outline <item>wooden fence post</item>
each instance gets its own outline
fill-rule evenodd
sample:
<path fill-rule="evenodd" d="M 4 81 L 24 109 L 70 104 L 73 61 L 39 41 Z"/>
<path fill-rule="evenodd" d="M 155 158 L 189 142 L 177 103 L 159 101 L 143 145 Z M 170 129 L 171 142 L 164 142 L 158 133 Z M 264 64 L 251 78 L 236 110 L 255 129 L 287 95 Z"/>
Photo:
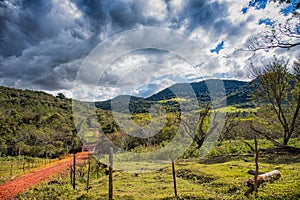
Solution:
<path fill-rule="evenodd" d="M 25 161 L 23 161 L 23 172 L 25 172 Z"/>
<path fill-rule="evenodd" d="M 76 177 L 75 173 L 76 175 L 76 154 L 74 154 L 73 157 L 73 189 L 75 190 Z"/>
<path fill-rule="evenodd" d="M 13 168 L 12 170 L 13 166 L 12 162 L 11 161 L 10 168 L 10 175 L 12 178 L 13 174 Z"/>
<path fill-rule="evenodd" d="M 88 158 L 88 168 L 87 181 L 87 193 L 89 189 L 90 173 L 90 155 Z"/>
<path fill-rule="evenodd" d="M 254 137 L 255 153 L 255 164 L 256 168 L 254 178 L 254 188 L 255 196 L 257 195 L 258 189 L 257 191 L 258 186 L 257 179 L 259 170 L 258 159 L 258 145 L 256 135 Z"/>
<path fill-rule="evenodd" d="M 21 149 L 19 145 L 18 150 L 18 167 L 20 165 L 21 155 Z"/>
<path fill-rule="evenodd" d="M 109 200 L 112 200 L 113 198 L 113 181 L 112 183 L 113 179 L 112 181 L 113 165 L 113 150 L 111 147 L 109 150 Z"/>
<path fill-rule="evenodd" d="M 175 197 L 177 197 L 177 190 L 176 179 L 175 166 L 173 158 L 172 160 L 172 172 L 173 176 L 174 190 Z"/>
<path fill-rule="evenodd" d="M 71 163 L 70 168 L 70 182 L 72 186 L 73 184 L 72 178 L 73 174 L 73 167 Z"/>

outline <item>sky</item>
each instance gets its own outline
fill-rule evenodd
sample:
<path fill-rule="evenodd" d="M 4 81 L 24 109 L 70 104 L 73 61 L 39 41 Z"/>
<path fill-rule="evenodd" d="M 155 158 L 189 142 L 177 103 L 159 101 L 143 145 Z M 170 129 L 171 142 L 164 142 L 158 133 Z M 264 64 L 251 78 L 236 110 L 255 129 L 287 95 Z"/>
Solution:
<path fill-rule="evenodd" d="M 66 96 L 85 100 L 106 100 L 124 94 L 146 97 L 178 82 L 194 82 L 212 78 L 232 79 L 249 81 L 253 78 L 249 73 L 248 67 L 251 61 L 259 64 L 273 56 L 277 55 L 292 59 L 299 58 L 300 48 L 294 48 L 288 51 L 283 49 L 275 49 L 267 51 L 260 51 L 255 53 L 248 51 L 246 46 L 247 40 L 257 33 L 261 32 L 268 26 L 272 26 L 273 22 L 283 20 L 291 16 L 293 5 L 275 4 L 269 0 L 206 0 L 121 0 L 117 1 L 109 0 L 96 1 L 76 0 L 42 0 L 38 1 L 2 0 L 0 4 L 0 85 L 17 88 L 45 91 L 55 95 L 62 91 Z M 292 3 L 299 3 L 299 0 L 293 0 Z"/>

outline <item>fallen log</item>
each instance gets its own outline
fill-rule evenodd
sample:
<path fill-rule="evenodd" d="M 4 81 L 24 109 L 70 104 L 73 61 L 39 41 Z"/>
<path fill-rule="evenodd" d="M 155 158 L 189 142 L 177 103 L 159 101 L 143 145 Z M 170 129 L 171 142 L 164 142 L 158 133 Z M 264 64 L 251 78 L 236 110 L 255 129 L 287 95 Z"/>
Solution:
<path fill-rule="evenodd" d="M 266 173 L 258 175 L 257 180 L 257 186 L 258 188 L 260 184 L 264 182 L 266 182 L 272 180 L 276 180 L 280 178 L 281 176 L 280 172 L 277 170 L 273 170 L 273 171 Z M 247 181 L 247 186 L 250 187 L 254 188 L 254 184 L 255 180 L 254 180 L 255 178 L 253 177 L 251 178 Z"/>

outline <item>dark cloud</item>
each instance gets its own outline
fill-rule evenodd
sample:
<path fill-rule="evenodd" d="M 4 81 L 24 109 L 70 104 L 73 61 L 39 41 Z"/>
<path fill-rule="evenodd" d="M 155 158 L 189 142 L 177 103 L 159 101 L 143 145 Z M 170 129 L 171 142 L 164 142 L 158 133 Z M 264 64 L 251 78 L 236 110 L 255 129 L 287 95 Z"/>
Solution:
<path fill-rule="evenodd" d="M 189 0 L 184 6 L 184 7 L 177 15 L 173 16 L 171 16 L 171 23 L 172 21 L 175 27 L 179 24 L 186 19 L 188 20 L 188 25 L 189 31 L 191 31 L 200 26 L 205 29 L 208 30 L 214 28 L 213 24 L 219 19 L 221 19 L 227 16 L 228 16 L 228 9 L 227 4 L 216 1 L 212 2 L 204 0 Z"/>
<path fill-rule="evenodd" d="M 58 10 L 57 5 L 53 4 L 49 1 L 1 1 L 0 8 L 0 28 L 1 32 L 0 45 L 0 58 L 1 63 L 0 68 L 1 73 L 10 83 L 15 80 L 15 87 L 28 87 L 34 89 L 69 89 L 64 81 L 73 81 L 75 73 L 79 66 L 73 63 L 75 59 L 82 58 L 98 43 L 92 36 L 89 26 L 82 21 L 75 19 L 69 19 L 71 16 L 64 16 L 63 10 Z M 66 79 L 62 73 L 57 73 L 57 67 L 62 66 L 67 66 L 69 62 L 74 64 L 65 69 L 71 78 Z M 23 83 L 21 85 L 17 79 Z"/>
<path fill-rule="evenodd" d="M 95 33 L 95 36 L 100 32 L 108 22 L 107 19 L 105 7 L 106 1 L 83 0 L 73 0 L 79 10 L 81 11 L 85 18 L 85 23 L 87 23 L 89 24 L 89 28 Z"/>
<path fill-rule="evenodd" d="M 28 87 L 32 84 L 32 88 L 63 89 L 69 89 L 61 82 L 66 81 L 63 76 L 54 71 L 59 66 L 64 66 L 76 59 L 83 58 L 102 40 L 116 33 L 141 25 L 153 25 L 158 22 L 155 15 L 151 17 L 145 10 L 150 3 L 142 1 L 132 1 L 128 2 L 120 1 L 91 1 L 79 0 L 59 2 L 45 0 L 41 1 L 16 1 L 0 1 L 0 58 L 1 64 L 0 68 L 1 76 L 11 80 L 22 80 Z M 73 79 L 68 78 L 67 81 L 73 81 L 78 65 L 74 65 L 69 67 L 67 71 Z M 75 8 L 81 16 L 77 18 L 73 18 L 75 14 L 71 13 Z M 74 6 L 70 8 L 70 2 Z"/>
<path fill-rule="evenodd" d="M 136 28 L 142 26 L 146 26 L 167 27 L 168 22 L 170 17 L 166 2 L 163 0 L 158 0 L 154 1 L 117 1 L 117 3 L 111 3 L 106 7 L 108 20 L 110 22 L 111 30 L 111 35 L 122 31 L 131 29 Z"/>
<path fill-rule="evenodd" d="M 1 35 L 0 43 L 1 45 L 0 54 L 6 56 L 17 55 L 21 55 L 23 49 L 36 44 L 45 39 L 55 37 L 59 31 L 54 22 L 48 19 L 49 16 L 47 15 L 51 10 L 52 6 L 48 2 L 50 1 L 1 1 L 0 6 L 0 37 Z"/>

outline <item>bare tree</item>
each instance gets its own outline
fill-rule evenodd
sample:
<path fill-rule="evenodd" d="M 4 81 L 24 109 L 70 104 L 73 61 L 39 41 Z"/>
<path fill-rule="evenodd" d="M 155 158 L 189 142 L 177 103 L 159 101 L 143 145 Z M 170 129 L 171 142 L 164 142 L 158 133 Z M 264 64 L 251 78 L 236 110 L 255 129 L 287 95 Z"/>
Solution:
<path fill-rule="evenodd" d="M 206 138 L 210 137 L 214 134 L 216 133 L 216 129 L 217 129 L 220 122 L 218 121 L 219 117 L 218 112 L 213 112 L 212 113 L 210 104 L 207 104 L 204 109 L 200 111 L 200 115 L 195 115 L 191 114 L 186 118 L 188 119 L 184 119 L 180 118 L 186 133 L 192 138 L 193 138 L 197 145 L 197 148 L 200 148 L 203 144 Z M 191 126 L 192 124 L 196 124 L 196 126 L 192 127 Z"/>
<path fill-rule="evenodd" d="M 228 113 L 226 114 L 225 123 L 222 131 L 220 136 L 220 140 L 228 140 L 233 138 L 237 138 L 239 133 L 237 130 L 235 130 L 241 123 L 240 117 L 241 113 L 237 112 L 233 113 Z"/>
<path fill-rule="evenodd" d="M 252 73 L 257 79 L 259 83 L 258 85 L 258 89 L 254 97 L 255 98 L 269 104 L 271 108 L 270 110 L 276 117 L 279 124 L 282 129 L 282 134 L 281 138 L 284 139 L 282 143 L 275 140 L 272 136 L 272 129 L 258 130 L 260 129 L 252 125 L 252 129 L 257 133 L 262 135 L 273 142 L 277 146 L 281 145 L 286 146 L 288 142 L 294 133 L 297 123 L 299 119 L 300 101 L 299 62 L 295 62 L 293 65 L 292 70 L 290 70 L 290 62 L 283 59 L 277 59 L 275 56 L 272 61 L 268 63 L 264 63 L 262 67 L 251 65 L 250 69 Z"/>
<path fill-rule="evenodd" d="M 300 15 L 298 15 L 290 18 L 283 23 L 279 22 L 273 22 L 272 26 L 266 26 L 266 29 L 265 29 L 261 32 L 252 36 L 247 42 L 247 48 L 251 51 L 266 50 L 276 48 L 280 48 L 289 49 L 300 45 L 300 30 L 299 23 L 300 19 L 299 17 Z"/>
<path fill-rule="evenodd" d="M 285 21 L 272 20 L 272 18 L 263 31 L 252 36 L 247 42 L 248 50 L 255 52 L 259 50 L 267 50 L 277 48 L 289 49 L 300 45 L 300 25 L 299 23 L 300 19 L 300 15 L 299 11 L 300 7 L 300 3 L 295 1 L 285 0 L 272 0 L 276 3 L 282 4 L 286 4 L 287 6 L 292 7 L 291 14 L 287 16 Z M 258 0 L 256 3 L 260 3 Z M 254 1 L 250 1 L 249 4 L 252 2 Z"/>

